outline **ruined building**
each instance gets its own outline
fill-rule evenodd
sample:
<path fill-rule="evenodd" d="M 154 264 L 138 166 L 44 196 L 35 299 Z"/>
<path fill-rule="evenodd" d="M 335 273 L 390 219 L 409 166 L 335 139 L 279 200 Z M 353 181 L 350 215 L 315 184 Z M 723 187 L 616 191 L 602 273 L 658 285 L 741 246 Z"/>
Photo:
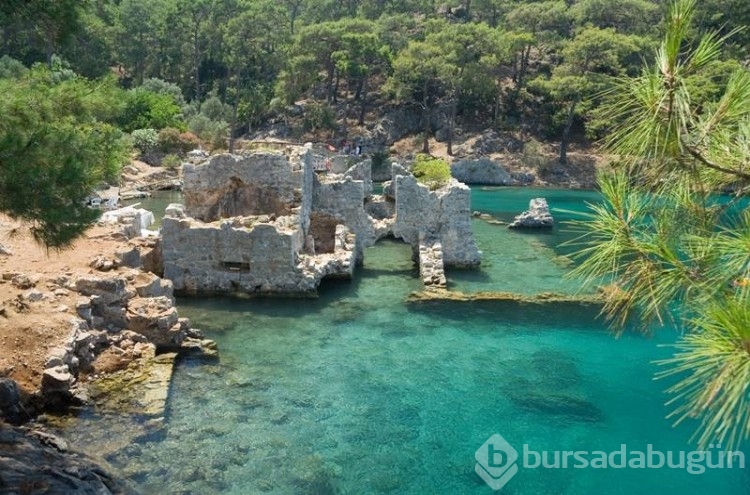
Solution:
<path fill-rule="evenodd" d="M 318 174 L 316 164 L 320 159 L 308 145 L 279 153 L 256 152 L 245 156 L 224 154 L 214 156 L 204 163 L 184 166 L 184 205 L 170 205 L 162 222 L 162 245 L 164 276 L 174 283 L 175 290 L 187 293 L 236 292 L 271 294 L 306 294 L 315 292 L 321 280 L 327 277 L 351 277 L 356 266 L 363 259 L 364 249 L 390 234 L 412 245 L 426 286 L 445 285 L 443 266 L 476 267 L 481 261 L 470 226 L 470 189 L 456 180 L 436 191 L 430 191 L 403 168 L 394 163 L 392 183 L 386 185 L 387 195 L 373 195 L 369 161 L 354 165 L 344 174 Z"/>

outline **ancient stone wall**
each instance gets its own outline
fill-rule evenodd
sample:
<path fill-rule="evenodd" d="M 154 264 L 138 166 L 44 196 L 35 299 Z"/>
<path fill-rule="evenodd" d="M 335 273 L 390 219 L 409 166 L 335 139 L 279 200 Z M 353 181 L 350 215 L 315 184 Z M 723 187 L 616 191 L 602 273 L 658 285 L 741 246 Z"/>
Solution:
<path fill-rule="evenodd" d="M 316 178 L 313 190 L 313 211 L 325 214 L 338 220 L 345 225 L 357 236 L 356 247 L 357 259 L 361 261 L 364 247 L 373 245 L 376 240 L 371 220 L 364 208 L 365 196 L 365 182 L 348 177 L 330 182 L 324 177 L 319 180 Z"/>
<path fill-rule="evenodd" d="M 213 156 L 208 162 L 200 165 L 187 164 L 183 167 L 185 211 L 188 216 L 205 221 L 212 221 L 223 218 L 266 214 L 279 216 L 291 214 L 294 208 L 302 206 L 305 179 L 309 180 L 312 172 L 307 170 L 308 161 L 299 159 L 290 161 L 284 155 L 276 153 L 254 153 L 247 156 L 241 156 L 225 154 Z"/>
<path fill-rule="evenodd" d="M 428 187 L 419 183 L 412 175 L 394 175 L 394 188 L 396 216 L 393 228 L 393 235 L 414 246 L 418 244 L 421 235 L 439 240 L 442 246 L 445 266 L 466 268 L 478 266 L 482 257 L 477 248 L 471 228 L 470 211 L 470 187 L 452 179 L 448 185 L 431 192 Z"/>
<path fill-rule="evenodd" d="M 254 292 L 258 291 L 267 292 L 305 291 L 315 289 L 304 284 L 302 271 L 297 268 L 297 254 L 301 248 L 300 231 L 295 227 L 293 217 L 285 217 L 292 225 L 286 226 L 271 222 L 245 226 L 241 222 L 223 221 L 219 223 L 206 224 L 187 218 L 165 217 L 162 222 L 163 255 L 165 277 L 173 281 L 176 290 L 187 292 L 232 292 L 237 291 Z"/>

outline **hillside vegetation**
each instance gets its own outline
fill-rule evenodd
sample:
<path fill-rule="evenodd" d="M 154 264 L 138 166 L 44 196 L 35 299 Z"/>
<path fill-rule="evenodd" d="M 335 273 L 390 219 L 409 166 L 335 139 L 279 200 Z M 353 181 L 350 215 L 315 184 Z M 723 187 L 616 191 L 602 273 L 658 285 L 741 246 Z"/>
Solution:
<path fill-rule="evenodd" d="M 570 140 L 604 137 L 612 124 L 599 110 L 603 94 L 616 78 L 636 75 L 656 46 L 666 8 L 663 0 L 573 0 L 565 1 L 487 0 L 436 2 L 429 0 L 137 0 L 7 0 L 0 7 L 0 77 L 19 77 L 34 64 L 44 64 L 60 78 L 110 79 L 122 93 L 114 96 L 112 124 L 133 135 L 141 152 L 179 153 L 198 139 L 207 147 L 233 147 L 232 137 L 247 135 L 271 124 L 280 125 L 279 137 L 303 140 L 313 136 L 342 140 L 374 128 L 388 112 L 399 111 L 413 122 L 400 133 L 379 137 L 387 146 L 406 132 L 427 153 L 435 130 L 451 155 L 457 127 L 470 132 L 492 129 L 558 143 L 558 161 L 565 166 Z M 715 98 L 732 69 L 747 58 L 750 35 L 746 30 L 724 47 L 725 54 L 700 78 L 692 81 L 698 103 Z M 725 34 L 750 21 L 743 0 L 707 0 L 699 5 L 697 29 L 718 28 Z"/>

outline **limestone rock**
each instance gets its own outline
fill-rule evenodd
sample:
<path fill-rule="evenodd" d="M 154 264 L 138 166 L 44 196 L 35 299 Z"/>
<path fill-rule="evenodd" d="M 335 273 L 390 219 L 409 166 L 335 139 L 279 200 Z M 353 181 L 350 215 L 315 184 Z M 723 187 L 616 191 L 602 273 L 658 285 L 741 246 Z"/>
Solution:
<path fill-rule="evenodd" d="M 508 225 L 509 228 L 518 229 L 529 229 L 552 228 L 554 224 L 554 220 L 549 211 L 549 207 L 545 198 L 535 198 L 530 200 L 529 209 L 514 218 L 513 222 Z"/>
<path fill-rule="evenodd" d="M 89 263 L 89 267 L 93 268 L 99 271 L 107 272 L 117 267 L 116 261 L 100 255 L 93 258 Z"/>
<path fill-rule="evenodd" d="M 75 282 L 75 290 L 85 296 L 98 296 L 96 304 L 109 304 L 126 299 L 128 294 L 125 280 L 121 278 L 105 278 L 94 276 L 85 276 L 78 278 Z"/>
<path fill-rule="evenodd" d="M 18 289 L 23 290 L 29 289 L 35 286 L 39 278 L 29 276 L 24 274 L 15 274 L 11 280 L 11 284 Z"/>
<path fill-rule="evenodd" d="M 45 369 L 42 376 L 42 390 L 44 394 L 52 392 L 68 392 L 73 381 L 73 378 L 67 365 L 63 365 Z"/>
<path fill-rule="evenodd" d="M 510 185 L 515 182 L 510 175 L 499 163 L 487 158 L 482 158 L 478 159 L 466 159 L 455 162 L 451 167 L 451 172 L 454 178 L 461 182 L 468 184 L 495 185 Z"/>
<path fill-rule="evenodd" d="M 131 247 L 124 249 L 119 250 L 115 252 L 116 259 L 116 265 L 133 268 L 138 268 L 142 265 L 140 250 L 135 246 L 131 246 Z"/>
<path fill-rule="evenodd" d="M 478 155 L 488 155 L 494 153 L 506 152 L 517 153 L 522 151 L 524 146 L 523 141 L 518 139 L 511 135 L 507 134 L 499 133 L 493 130 L 489 130 L 480 135 L 474 143 L 472 151 Z"/>

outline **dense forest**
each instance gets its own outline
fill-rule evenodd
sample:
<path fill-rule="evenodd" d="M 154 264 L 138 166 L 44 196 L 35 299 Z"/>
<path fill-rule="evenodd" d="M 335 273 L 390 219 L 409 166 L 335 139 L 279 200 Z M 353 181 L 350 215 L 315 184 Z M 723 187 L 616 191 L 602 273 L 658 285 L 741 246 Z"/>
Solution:
<path fill-rule="evenodd" d="M 466 0 L 462 2 L 437 2 L 430 0 L 137 0 L 4 0 L 0 5 L 0 77 L 16 77 L 37 63 L 61 78 L 80 76 L 123 92 L 109 115 L 112 124 L 125 131 L 169 129 L 167 140 L 189 131 L 205 142 L 223 148 L 228 135 L 243 135 L 272 118 L 283 118 L 296 100 L 306 100 L 304 123 L 298 132 L 321 129 L 333 131 L 341 122 L 341 107 L 345 124 L 362 125 L 379 110 L 397 105 L 421 112 L 425 152 L 435 107 L 447 117 L 449 131 L 456 122 L 473 129 L 521 130 L 539 138 L 560 142 L 559 161 L 565 164 L 567 145 L 573 135 L 599 139 L 609 130 L 608 116 L 599 111 L 602 96 L 618 77 L 635 76 L 653 52 L 662 31 L 666 2 L 662 0 Z M 695 98 L 707 101 L 716 98 L 732 70 L 748 58 L 750 31 L 736 33 L 724 47 L 724 55 L 692 82 Z M 696 33 L 712 28 L 725 35 L 750 22 L 750 14 L 742 0 L 708 0 L 698 5 Z M 135 134 L 145 147 L 157 138 L 149 131 Z M 450 131 L 445 139 L 450 153 L 452 136 Z"/>

